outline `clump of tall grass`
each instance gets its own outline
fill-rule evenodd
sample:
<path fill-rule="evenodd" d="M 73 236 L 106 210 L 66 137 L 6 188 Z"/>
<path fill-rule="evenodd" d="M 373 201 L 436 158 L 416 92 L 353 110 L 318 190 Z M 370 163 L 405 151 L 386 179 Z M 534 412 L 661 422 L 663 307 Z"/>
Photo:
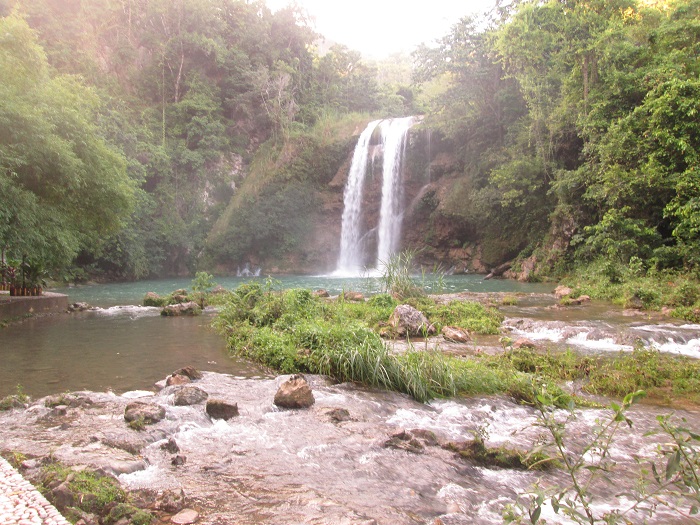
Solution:
<path fill-rule="evenodd" d="M 363 303 L 346 302 L 341 299 L 332 302 L 322 301 L 306 290 L 273 291 L 269 284 L 254 283 L 241 286 L 231 294 L 231 300 L 220 312 L 214 323 L 215 327 L 227 336 L 229 350 L 234 354 L 257 362 L 284 373 L 311 373 L 328 375 L 342 382 L 353 382 L 408 394 L 420 402 L 439 397 L 533 391 L 523 386 L 531 377 L 516 370 L 495 366 L 487 361 L 470 361 L 447 356 L 435 351 L 422 351 L 411 348 L 403 354 L 392 354 L 377 332 L 379 322 L 386 321 L 398 302 L 390 296 L 381 294 Z M 424 298 L 425 304 L 434 306 L 436 316 L 442 315 L 445 321 L 465 323 L 470 314 L 483 314 L 485 308 L 480 305 L 460 307 L 458 303 L 440 307 Z"/>

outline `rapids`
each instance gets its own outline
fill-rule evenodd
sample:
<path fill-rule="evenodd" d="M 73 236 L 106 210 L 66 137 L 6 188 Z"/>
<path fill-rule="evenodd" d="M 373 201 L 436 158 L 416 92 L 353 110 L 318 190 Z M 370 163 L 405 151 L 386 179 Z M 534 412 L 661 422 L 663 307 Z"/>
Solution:
<path fill-rule="evenodd" d="M 0 413 L 0 425 L 3 429 L 3 448 L 34 456 L 51 455 L 66 463 L 96 465 L 113 474 L 130 490 L 184 490 L 188 506 L 199 510 L 201 525 L 229 524 L 434 524 L 483 524 L 502 523 L 501 510 L 539 479 L 544 486 L 563 485 L 567 481 L 561 469 L 545 473 L 483 467 L 467 461 L 439 445 L 473 439 L 474 432 L 482 432 L 488 445 L 530 448 L 542 435 L 533 410 L 501 397 L 435 401 L 429 404 L 419 404 L 402 395 L 363 389 L 347 384 L 332 384 L 319 377 L 309 377 L 317 403 L 308 410 L 279 410 L 271 403 L 276 389 L 285 377 L 264 380 L 238 379 L 219 373 L 208 373 L 194 384 L 213 397 L 239 403 L 240 416 L 227 421 L 209 419 L 202 406 L 172 406 L 173 386 L 156 393 L 136 392 L 119 396 L 109 393 L 82 393 L 93 402 L 80 408 L 68 408 L 66 413 L 44 407 L 40 401 L 23 410 Z M 645 431 L 654 428 L 659 408 L 636 407 L 628 414 L 634 422 L 633 430 L 623 426 L 609 453 L 617 464 L 610 476 L 612 485 L 602 482 L 592 488 L 596 511 L 630 504 L 620 493 L 634 485 L 639 468 L 636 459 L 654 459 L 660 436 L 644 436 Z M 126 403 L 136 397 L 165 406 L 167 418 L 141 432 L 128 429 L 122 417 Z M 597 418 L 606 418 L 605 410 L 585 410 L 569 428 L 568 450 L 575 453 Z M 404 430 L 413 431 L 423 446 L 415 452 L 385 446 L 389 438 Z M 173 437 L 186 459 L 185 465 L 173 466 L 172 455 L 160 447 Z M 689 523 L 661 506 L 650 523 Z M 559 518 L 547 506 L 543 515 L 551 523 L 567 523 Z M 697 414 L 678 411 L 677 415 L 697 419 Z M 632 513 L 630 520 L 638 523 L 644 516 Z M 347 417 L 337 417 L 339 407 L 348 411 Z"/>

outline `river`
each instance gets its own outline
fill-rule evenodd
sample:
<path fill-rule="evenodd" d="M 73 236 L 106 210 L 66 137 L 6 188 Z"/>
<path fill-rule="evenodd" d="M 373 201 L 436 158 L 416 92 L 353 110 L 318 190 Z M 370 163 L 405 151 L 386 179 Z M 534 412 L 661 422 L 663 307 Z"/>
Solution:
<path fill-rule="evenodd" d="M 283 378 L 227 355 L 223 339 L 209 327 L 214 311 L 197 318 L 161 318 L 157 309 L 133 306 L 147 291 L 166 292 L 189 285 L 189 281 L 175 280 L 69 288 L 70 301 L 87 301 L 100 306 L 98 310 L 29 319 L 0 330 L 3 390 L 9 394 L 19 382 L 30 395 L 89 389 L 76 399 L 88 399 L 59 411 L 39 401 L 27 409 L 0 413 L 3 447 L 33 457 L 51 456 L 66 463 L 99 466 L 116 476 L 130 490 L 184 491 L 187 504 L 201 513 L 199 524 L 434 525 L 501 524 L 503 508 L 538 483 L 549 490 L 570 482 L 561 468 L 547 473 L 488 467 L 464 460 L 450 449 L 450 442 L 468 442 L 479 432 L 488 446 L 505 446 L 525 450 L 542 441 L 544 434 L 533 409 L 502 396 L 416 402 L 403 395 L 330 382 L 321 377 L 309 377 L 317 403 L 309 410 L 279 410 L 271 401 Z M 674 321 L 658 314 L 631 312 L 601 302 L 559 309 L 549 287 L 524 285 L 507 281 L 481 282 L 474 276 L 451 282 L 453 297 L 467 299 L 479 291 L 488 291 L 496 304 L 505 292 L 516 294 L 517 304 L 500 307 L 506 316 L 504 328 L 513 338 L 525 336 L 551 348 L 573 347 L 582 352 L 627 352 L 636 344 L 653 345 L 665 351 L 697 357 L 700 343 L 700 326 Z M 666 461 L 658 456 L 659 445 L 669 442 L 667 436 L 646 434 L 657 427 L 656 418 L 670 409 L 643 405 L 629 411 L 633 426 L 622 425 L 608 450 L 615 465 L 606 477 L 591 485 L 592 509 L 599 516 L 612 509 L 628 509 L 633 502 L 622 492 L 634 490 L 641 466 L 655 460 L 662 472 Z M 202 405 L 174 406 L 175 386 L 153 393 L 152 383 L 188 363 L 208 372 L 195 384 L 211 397 L 237 403 L 241 415 L 229 421 L 209 419 Z M 611 414 L 604 409 L 585 409 L 566 425 L 567 452 L 581 454 L 595 426 Z M 123 419 L 124 407 L 135 397 L 164 407 L 166 418 L 140 433 L 128 428 Z M 627 514 L 630 523 L 697 523 L 661 504 L 650 518 L 642 512 Z M 325 287 L 332 292 L 359 288 L 359 284 L 288 278 L 275 286 Z M 698 431 L 700 417 L 696 410 L 676 410 L 690 428 Z M 184 458 L 177 465 L 162 446 L 172 437 Z M 545 505 L 543 515 L 549 523 L 571 523 Z M 476 339 L 474 346 L 498 345 L 497 337 Z M 554 411 L 560 422 L 568 413 Z"/>

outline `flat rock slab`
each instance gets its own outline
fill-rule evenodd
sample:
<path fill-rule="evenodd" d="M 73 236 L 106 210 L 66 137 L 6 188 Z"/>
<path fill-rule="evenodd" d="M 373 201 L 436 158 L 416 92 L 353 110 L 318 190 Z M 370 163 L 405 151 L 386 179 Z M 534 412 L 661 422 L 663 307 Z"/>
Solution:
<path fill-rule="evenodd" d="M 184 509 L 171 518 L 171 522 L 180 525 L 189 525 L 195 523 L 199 517 L 199 513 L 192 509 Z"/>

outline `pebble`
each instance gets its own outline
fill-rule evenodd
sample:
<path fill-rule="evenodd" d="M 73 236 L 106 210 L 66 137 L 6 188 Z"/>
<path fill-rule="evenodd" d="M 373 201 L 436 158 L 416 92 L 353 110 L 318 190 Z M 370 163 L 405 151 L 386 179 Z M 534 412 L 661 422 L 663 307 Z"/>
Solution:
<path fill-rule="evenodd" d="M 68 521 L 27 481 L 4 459 L 0 456 L 0 524 L 5 525 L 70 525 Z"/>

